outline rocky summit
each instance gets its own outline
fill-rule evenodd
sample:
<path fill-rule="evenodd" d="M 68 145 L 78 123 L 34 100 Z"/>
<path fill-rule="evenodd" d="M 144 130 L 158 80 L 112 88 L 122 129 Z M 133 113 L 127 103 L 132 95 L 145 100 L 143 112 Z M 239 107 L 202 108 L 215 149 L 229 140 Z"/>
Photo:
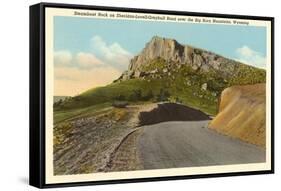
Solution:
<path fill-rule="evenodd" d="M 118 80 L 125 80 L 135 78 L 139 78 L 145 75 L 150 74 L 154 74 L 158 72 L 157 70 L 144 71 L 144 68 L 148 66 L 152 61 L 160 58 L 164 60 L 167 65 L 163 72 L 169 72 L 168 65 L 173 65 L 170 67 L 181 67 L 181 65 L 186 65 L 190 66 L 193 70 L 207 72 L 212 71 L 219 72 L 222 77 L 226 77 L 233 74 L 238 67 L 241 63 L 235 61 L 221 56 L 212 52 L 187 45 L 183 45 L 179 43 L 173 39 L 163 38 L 158 36 L 154 36 L 146 45 L 140 54 L 136 56 L 131 60 L 129 65 L 128 70 L 123 73 Z"/>

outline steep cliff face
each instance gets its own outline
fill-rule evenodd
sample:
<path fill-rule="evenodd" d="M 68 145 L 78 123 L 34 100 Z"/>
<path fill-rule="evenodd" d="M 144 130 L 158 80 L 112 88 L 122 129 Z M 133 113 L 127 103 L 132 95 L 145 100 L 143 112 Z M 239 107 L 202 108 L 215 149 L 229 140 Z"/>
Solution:
<path fill-rule="evenodd" d="M 136 78 L 140 77 L 142 72 L 143 68 L 147 65 L 153 60 L 161 58 L 167 62 L 167 64 L 182 65 L 187 65 L 192 67 L 192 69 L 196 70 L 209 72 L 210 71 L 217 71 L 221 72 L 221 75 L 224 76 L 230 75 L 238 66 L 240 63 L 234 61 L 223 57 L 208 51 L 196 48 L 186 45 L 182 45 L 175 40 L 154 36 L 151 41 L 147 43 L 145 47 L 140 54 L 136 56 L 132 59 L 128 68 L 128 71 L 124 72 L 120 79 L 125 79 Z"/>
<path fill-rule="evenodd" d="M 265 84 L 263 83 L 261 84 L 250 85 L 240 86 L 234 86 L 226 89 L 222 92 L 220 102 L 218 115 L 215 117 L 209 125 L 209 127 L 223 134 L 236 138 L 238 138 L 244 141 L 264 147 L 265 147 L 265 143 L 266 131 L 265 127 L 266 117 L 266 97 Z"/>

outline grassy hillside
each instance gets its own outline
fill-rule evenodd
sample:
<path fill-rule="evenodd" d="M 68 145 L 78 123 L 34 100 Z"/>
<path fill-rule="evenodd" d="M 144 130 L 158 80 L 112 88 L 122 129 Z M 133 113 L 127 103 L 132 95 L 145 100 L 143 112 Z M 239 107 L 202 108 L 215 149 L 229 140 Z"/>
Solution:
<path fill-rule="evenodd" d="M 209 101 L 203 97 L 199 97 L 194 94 L 196 87 L 192 88 L 192 89 L 185 87 L 180 88 L 174 84 L 178 82 L 172 82 L 168 80 L 157 80 L 157 79 L 149 81 L 137 79 L 133 79 L 122 82 L 116 83 L 103 87 L 93 89 L 62 103 L 61 105 L 55 108 L 58 111 L 62 110 L 75 109 L 86 107 L 97 104 L 102 103 L 111 103 L 116 100 L 124 100 L 133 103 L 148 101 L 148 102 L 167 101 L 168 99 L 172 101 L 179 101 L 185 104 L 190 106 L 199 108 L 208 113 L 212 114 L 216 112 L 216 100 Z M 162 93 L 164 98 L 160 99 Z M 200 91 L 199 87 L 197 91 Z"/>
<path fill-rule="evenodd" d="M 150 62 L 142 68 L 142 74 L 140 78 L 123 81 L 118 81 L 107 86 L 91 89 L 75 97 L 70 98 L 59 104 L 55 105 L 55 111 L 68 110 L 89 107 L 97 104 L 106 103 L 110 104 L 117 100 L 120 101 L 126 101 L 130 103 L 167 101 L 176 102 L 180 102 L 184 104 L 201 110 L 212 115 L 216 114 L 218 98 L 222 90 L 230 86 L 237 85 L 252 84 L 265 82 L 265 72 L 266 71 L 242 64 L 237 64 L 232 75 L 228 77 L 223 76 L 214 70 L 207 71 L 196 71 L 187 65 L 182 65 L 175 63 L 167 63 L 162 59 L 159 58 Z"/>

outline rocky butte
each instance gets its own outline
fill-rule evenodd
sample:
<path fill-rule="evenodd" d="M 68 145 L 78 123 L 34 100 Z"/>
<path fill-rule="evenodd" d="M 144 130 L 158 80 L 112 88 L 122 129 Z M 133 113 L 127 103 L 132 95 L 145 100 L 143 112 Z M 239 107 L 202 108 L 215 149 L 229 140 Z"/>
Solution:
<path fill-rule="evenodd" d="M 187 45 L 183 45 L 179 43 L 173 39 L 163 38 L 158 36 L 154 36 L 151 41 L 147 43 L 145 47 L 140 54 L 136 56 L 131 60 L 127 71 L 124 72 L 119 79 L 121 80 L 125 80 L 133 78 L 139 78 L 145 75 L 143 68 L 150 63 L 150 61 L 160 58 L 164 59 L 168 64 L 181 65 L 187 65 L 191 66 L 193 70 L 207 72 L 212 71 L 216 71 L 220 73 L 224 77 L 231 75 L 235 70 L 241 63 L 235 61 L 221 56 L 212 52 L 197 48 Z M 149 71 L 153 73 L 156 71 Z"/>

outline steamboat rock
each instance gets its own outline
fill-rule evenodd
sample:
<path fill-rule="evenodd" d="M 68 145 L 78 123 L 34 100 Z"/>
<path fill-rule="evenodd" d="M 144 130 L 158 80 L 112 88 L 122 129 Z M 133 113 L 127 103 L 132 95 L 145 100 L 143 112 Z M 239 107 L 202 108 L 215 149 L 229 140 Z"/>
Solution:
<path fill-rule="evenodd" d="M 231 75 L 237 65 L 241 64 L 240 63 L 203 49 L 196 48 L 188 45 L 183 45 L 179 43 L 173 39 L 163 38 L 158 36 L 154 36 L 145 46 L 145 47 L 140 54 L 131 59 L 128 70 L 123 73 L 119 79 L 120 80 L 125 80 L 133 78 L 139 78 L 144 73 L 143 68 L 153 60 L 161 58 L 165 60 L 167 64 L 175 65 L 175 68 L 179 68 L 183 65 L 188 65 L 192 67 L 192 69 L 200 71 L 207 71 L 207 72 L 211 70 L 220 72 L 221 76 L 227 76 Z M 151 73 L 155 73 L 155 71 L 151 71 Z M 167 70 L 165 67 L 165 71 Z"/>

